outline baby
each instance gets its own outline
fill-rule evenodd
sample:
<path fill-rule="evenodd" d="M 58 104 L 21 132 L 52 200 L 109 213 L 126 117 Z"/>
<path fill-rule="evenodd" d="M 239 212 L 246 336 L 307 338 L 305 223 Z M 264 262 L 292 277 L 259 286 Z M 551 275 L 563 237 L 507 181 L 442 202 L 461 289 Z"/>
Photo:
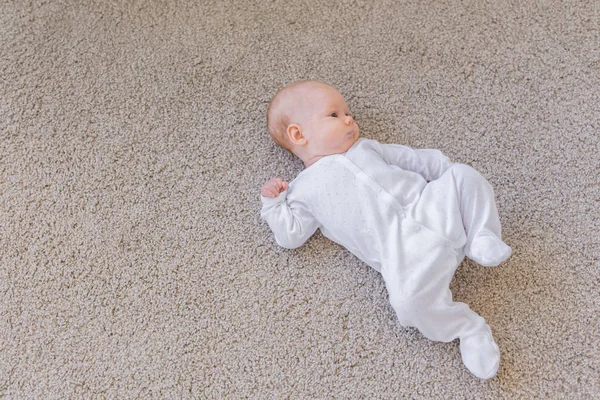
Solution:
<path fill-rule="evenodd" d="M 301 159 L 306 167 L 290 184 L 278 178 L 268 180 L 261 189 L 262 217 L 269 225 L 278 244 L 286 248 L 298 248 L 318 229 L 327 237 L 343 246 L 364 262 L 382 274 L 391 304 L 403 326 L 416 328 L 431 340 L 446 342 L 459 338 L 462 359 L 466 367 L 477 377 L 486 380 L 496 375 L 500 359 L 499 349 L 485 320 L 465 304 L 453 301 L 449 286 L 456 269 L 465 255 L 483 266 L 496 266 L 510 257 L 511 249 L 501 239 L 501 228 L 492 187 L 482 175 L 468 165 L 453 163 L 438 150 L 418 150 L 359 137 L 359 130 L 342 95 L 330 85 L 315 81 L 299 81 L 281 89 L 270 102 L 267 114 L 268 130 L 275 142 Z"/>

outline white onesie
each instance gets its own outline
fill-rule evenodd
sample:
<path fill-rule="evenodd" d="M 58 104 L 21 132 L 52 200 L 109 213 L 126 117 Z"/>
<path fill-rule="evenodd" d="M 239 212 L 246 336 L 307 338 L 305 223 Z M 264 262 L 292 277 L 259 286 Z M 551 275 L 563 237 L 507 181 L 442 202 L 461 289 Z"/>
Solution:
<path fill-rule="evenodd" d="M 500 224 L 492 187 L 482 175 L 467 165 L 453 163 L 438 150 L 416 150 L 402 145 L 382 144 L 374 140 L 361 138 L 345 153 L 323 157 L 300 173 L 277 198 L 260 197 L 263 204 L 261 216 L 268 223 L 278 244 L 287 248 L 300 247 L 318 228 L 328 238 L 342 245 L 364 262 L 382 273 L 391 303 L 402 325 L 416 327 L 429 339 L 447 342 L 461 337 L 461 351 L 466 365 L 476 376 L 486 379 L 496 374 L 500 355 L 485 320 L 463 303 L 453 302 L 449 285 L 457 267 L 466 255 L 484 265 L 496 265 L 510 256 L 510 248 L 501 241 Z"/>

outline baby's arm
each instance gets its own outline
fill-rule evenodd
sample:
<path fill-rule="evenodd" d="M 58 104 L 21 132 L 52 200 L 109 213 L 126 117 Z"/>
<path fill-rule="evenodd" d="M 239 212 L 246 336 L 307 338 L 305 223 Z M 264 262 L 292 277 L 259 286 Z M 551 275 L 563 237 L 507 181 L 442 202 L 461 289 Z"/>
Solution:
<path fill-rule="evenodd" d="M 454 164 L 441 151 L 434 149 L 413 149 L 406 146 L 395 144 L 382 144 L 378 142 L 378 152 L 386 162 L 397 166 L 403 169 L 418 173 L 424 177 L 427 181 L 431 181 L 437 179 Z"/>
<path fill-rule="evenodd" d="M 287 201 L 288 184 L 280 179 L 273 179 L 265 183 L 261 191 L 261 201 L 263 205 L 261 212 L 261 216 L 269 225 L 275 237 L 276 242 L 283 247 L 291 249 L 299 247 L 308 240 L 320 226 L 308 209 L 301 203 L 297 201 Z"/>

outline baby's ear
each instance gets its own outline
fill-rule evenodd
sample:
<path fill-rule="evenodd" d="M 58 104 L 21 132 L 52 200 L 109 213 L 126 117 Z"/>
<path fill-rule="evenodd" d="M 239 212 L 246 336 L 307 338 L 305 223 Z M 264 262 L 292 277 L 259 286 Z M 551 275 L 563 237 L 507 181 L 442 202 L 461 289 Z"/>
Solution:
<path fill-rule="evenodd" d="M 303 145 L 307 143 L 306 139 L 303 134 L 303 131 L 301 125 L 297 124 L 290 124 L 287 128 L 287 133 L 288 137 L 293 144 L 298 145 Z"/>

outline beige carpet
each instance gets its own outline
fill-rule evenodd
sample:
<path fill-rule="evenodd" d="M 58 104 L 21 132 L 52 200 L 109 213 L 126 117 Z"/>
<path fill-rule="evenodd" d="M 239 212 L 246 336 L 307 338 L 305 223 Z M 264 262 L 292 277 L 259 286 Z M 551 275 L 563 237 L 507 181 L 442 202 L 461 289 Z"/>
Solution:
<path fill-rule="evenodd" d="M 270 399 L 379 398 L 600 398 L 600 4 L 596 1 L 393 1 L 379 0 L 315 1 L 38 1 L 0 0 L 0 397 L 48 399 L 79 398 L 266 398 Z M 501 350 L 502 362 L 497 378 L 481 383 L 462 366 L 457 342 L 436 343 L 398 325 L 380 276 L 343 249 L 318 234 L 298 250 L 279 249 L 260 215 L 259 189 L 273 175 L 291 180 L 303 166 L 272 144 L 265 130 L 266 103 L 280 86 L 301 78 L 321 79 L 337 87 L 347 98 L 365 137 L 423 148 L 439 148 L 454 160 L 476 166 L 495 187 L 506 241 L 513 247 L 514 257 L 496 270 L 465 261 L 451 284 L 456 299 L 467 303 L 489 321 Z"/>

